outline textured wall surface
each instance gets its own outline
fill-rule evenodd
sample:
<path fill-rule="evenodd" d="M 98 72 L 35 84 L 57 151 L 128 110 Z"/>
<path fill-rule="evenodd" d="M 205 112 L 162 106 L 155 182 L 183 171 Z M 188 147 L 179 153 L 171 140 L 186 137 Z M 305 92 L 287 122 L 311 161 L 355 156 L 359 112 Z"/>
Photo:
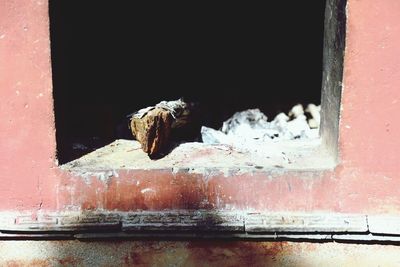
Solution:
<path fill-rule="evenodd" d="M 42 207 L 54 207 L 55 203 L 54 178 L 54 173 L 52 169 L 55 165 L 55 135 L 52 96 L 52 89 L 47 2 L 43 0 L 31 1 L 6 0 L 0 2 L 0 92 L 1 96 L 0 113 L 0 196 L 0 208 L 5 209 L 36 209 Z"/>
<path fill-rule="evenodd" d="M 400 63 L 398 59 L 400 55 L 400 2 L 395 0 L 375 1 L 355 1 L 349 0 L 348 7 L 347 34 L 344 70 L 344 86 L 342 97 L 340 132 L 340 151 L 341 165 L 337 173 L 340 186 L 336 189 L 338 199 L 346 199 L 346 205 L 352 205 L 356 209 L 379 213 L 384 212 L 400 213 L 400 198 L 396 197 L 400 194 L 400 164 L 399 166 L 400 145 L 398 134 L 400 130 L 400 123 L 395 114 L 400 111 Z"/>
<path fill-rule="evenodd" d="M 118 210 L 150 209 L 155 210 L 176 208 L 253 209 L 264 211 L 327 211 L 374 214 L 400 214 L 400 167 L 399 163 L 400 145 L 398 138 L 400 123 L 397 116 L 400 110 L 400 3 L 396 0 L 348 0 L 346 44 L 344 63 L 343 86 L 339 132 L 339 164 L 333 171 L 319 172 L 280 172 L 229 176 L 218 174 L 203 175 L 186 173 L 129 171 L 114 174 L 105 179 L 90 175 L 86 180 L 59 170 L 55 161 L 56 150 L 52 95 L 47 0 L 2 0 L 0 4 L 0 91 L 1 95 L 0 116 L 0 210 L 25 210 L 32 212 L 39 210 L 90 209 L 102 208 Z M 147 265 L 162 266 L 166 264 L 188 266 L 271 266 L 322 266 L 330 262 L 333 266 L 398 266 L 398 246 L 358 245 L 331 243 L 296 243 L 218 242 L 96 242 L 90 243 L 75 241 L 2 241 L 0 245 L 0 262 L 5 266 L 34 265 L 40 266 L 63 265 Z"/>

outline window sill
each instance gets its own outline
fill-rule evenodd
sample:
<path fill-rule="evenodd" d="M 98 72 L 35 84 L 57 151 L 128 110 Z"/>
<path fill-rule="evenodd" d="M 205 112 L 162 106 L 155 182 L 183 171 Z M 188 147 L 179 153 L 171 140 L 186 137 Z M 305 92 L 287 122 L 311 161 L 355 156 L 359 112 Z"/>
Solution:
<path fill-rule="evenodd" d="M 69 163 L 62 165 L 60 169 L 79 175 L 98 172 L 124 170 L 172 170 L 172 172 L 177 172 L 181 170 L 188 172 L 199 173 L 210 170 L 246 173 L 256 170 L 261 171 L 274 170 L 278 169 L 283 170 L 296 170 L 300 171 L 309 170 L 330 170 L 334 168 L 334 161 L 328 152 L 324 151 L 321 147 L 321 139 L 314 139 L 312 140 L 297 140 L 273 142 L 266 144 L 265 148 L 261 148 L 262 152 L 256 153 L 241 151 L 226 145 L 209 145 L 201 143 L 185 143 L 180 145 L 174 149 L 169 154 L 162 158 L 157 160 L 152 160 L 141 150 L 140 145 L 137 141 L 125 140 L 117 140 L 110 144 Z"/>
<path fill-rule="evenodd" d="M 251 155 L 229 150 L 224 146 L 204 146 L 194 149 L 183 149 L 179 147 L 162 159 L 154 161 L 149 159 L 136 141 L 117 140 L 113 143 L 67 164 L 60 166 L 58 178 L 57 195 L 58 210 L 106 210 L 110 211 L 165 210 L 195 210 L 199 209 L 214 210 L 241 210 L 250 209 L 260 211 L 278 211 L 285 210 L 289 202 L 301 210 L 311 205 L 309 196 L 319 192 L 324 192 L 326 184 L 329 183 L 334 171 L 333 159 L 321 149 L 320 141 L 310 142 L 279 143 L 281 150 L 274 157 L 258 159 Z"/>

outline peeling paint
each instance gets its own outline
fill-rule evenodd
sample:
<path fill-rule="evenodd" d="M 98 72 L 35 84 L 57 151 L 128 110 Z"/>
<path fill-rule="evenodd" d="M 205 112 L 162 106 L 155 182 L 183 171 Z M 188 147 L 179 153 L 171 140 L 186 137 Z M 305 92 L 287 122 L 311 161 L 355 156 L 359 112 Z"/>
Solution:
<path fill-rule="evenodd" d="M 140 191 L 142 194 L 150 192 L 152 193 L 156 193 L 156 191 L 154 189 L 150 188 L 147 188 L 143 189 Z"/>

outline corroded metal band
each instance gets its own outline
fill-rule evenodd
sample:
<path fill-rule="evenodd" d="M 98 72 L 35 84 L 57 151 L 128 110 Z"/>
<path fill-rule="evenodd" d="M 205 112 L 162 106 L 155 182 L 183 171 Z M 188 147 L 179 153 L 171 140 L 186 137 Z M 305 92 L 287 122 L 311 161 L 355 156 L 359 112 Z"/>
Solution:
<path fill-rule="evenodd" d="M 400 242 L 400 217 L 388 217 L 333 213 L 260 213 L 225 211 L 191 211 L 175 210 L 177 211 L 107 212 L 72 212 L 32 214 L 22 214 L 2 212 L 0 222 L 0 239 L 91 239 L 124 238 L 143 238 L 148 237 L 161 238 L 210 238 L 284 240 L 310 240 L 333 241 L 368 242 Z"/>

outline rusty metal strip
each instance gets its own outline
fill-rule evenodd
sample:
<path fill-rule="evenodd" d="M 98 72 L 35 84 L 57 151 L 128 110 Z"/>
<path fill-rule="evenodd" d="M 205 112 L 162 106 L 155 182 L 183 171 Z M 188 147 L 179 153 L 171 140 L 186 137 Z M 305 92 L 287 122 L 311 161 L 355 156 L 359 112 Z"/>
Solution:
<path fill-rule="evenodd" d="M 323 233 L 368 233 L 367 217 L 362 215 L 307 213 L 250 213 L 226 211 L 207 211 L 203 210 L 191 211 L 178 211 L 140 212 L 72 212 L 41 214 L 35 216 L 24 214 L 0 214 L 0 232 L 52 232 L 56 233 L 65 232 L 81 233 L 86 232 L 129 232 L 133 233 L 148 232 L 160 233 L 165 232 L 177 233 L 191 231 L 195 232 L 236 233 L 265 236 L 265 233 L 310 233 L 314 234 Z M 394 227 L 390 232 L 394 234 Z"/>
<path fill-rule="evenodd" d="M 204 212 L 199 212 L 196 211 L 192 212 L 146 212 L 127 215 L 122 222 L 122 230 L 125 231 L 196 231 L 241 232 L 245 232 L 244 220 L 243 216 L 238 213 L 226 212 L 222 213 L 206 211 Z"/>
<path fill-rule="evenodd" d="M 321 233 L 328 232 L 326 233 L 335 232 L 368 232 L 367 219 L 365 215 L 330 214 L 320 214 L 288 213 L 255 213 L 253 214 L 248 214 L 245 218 L 245 231 L 250 233 L 269 232 L 312 232 Z"/>
<path fill-rule="evenodd" d="M 55 213 L 35 215 L 36 216 L 28 215 L 16 215 L 13 220 L 8 219 L 6 223 L 0 224 L 0 232 L 30 232 L 33 234 L 43 232 L 72 232 L 95 231 L 111 231 L 120 230 L 121 226 L 121 216 L 117 214 L 101 213 L 76 213 L 72 212 L 71 214 L 65 214 Z M 9 218 L 10 214 L 6 217 Z"/>
<path fill-rule="evenodd" d="M 332 241 L 332 235 L 330 234 L 321 234 L 315 233 L 317 234 L 278 234 L 277 236 L 277 240 L 281 240 L 300 241 Z"/>
<path fill-rule="evenodd" d="M 358 234 L 354 234 L 350 235 L 333 235 L 332 237 L 334 241 L 348 241 L 369 242 L 380 242 L 384 243 L 387 242 L 400 243 L 400 236 L 388 235 L 382 235 L 368 234 L 364 235 Z"/>
<path fill-rule="evenodd" d="M 79 240 L 112 240 L 117 239 L 140 240 L 147 240 L 151 239 L 158 240 L 182 240 L 205 239 L 234 240 L 245 240 L 247 239 L 252 240 L 256 239 L 271 240 L 275 240 L 277 236 L 273 235 L 263 235 L 262 237 L 253 235 L 249 235 L 245 233 L 225 232 L 189 232 L 185 231 L 175 232 L 145 232 L 131 232 L 109 233 L 87 233 L 77 234 L 73 236 Z"/>
<path fill-rule="evenodd" d="M 400 235 L 400 217 L 392 216 L 388 216 L 375 215 L 371 216 L 368 216 L 368 221 L 369 231 L 374 234 L 385 234 Z"/>
<path fill-rule="evenodd" d="M 26 233 L 22 233 L 18 232 L 20 233 L 0 233 L 0 240 L 71 240 L 76 238 L 72 235 L 74 234 L 56 233 L 31 233 L 33 232 Z"/>

